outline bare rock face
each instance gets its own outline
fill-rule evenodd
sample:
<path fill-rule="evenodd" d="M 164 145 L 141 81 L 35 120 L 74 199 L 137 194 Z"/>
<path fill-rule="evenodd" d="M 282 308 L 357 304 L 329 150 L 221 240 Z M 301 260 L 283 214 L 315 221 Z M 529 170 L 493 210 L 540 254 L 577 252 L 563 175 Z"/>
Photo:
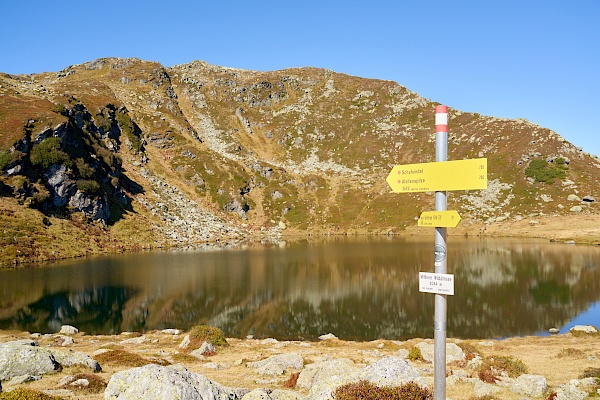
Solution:
<path fill-rule="evenodd" d="M 210 399 L 235 400 L 241 399 L 249 391 L 245 389 L 237 389 L 225 387 L 208 379 L 201 375 L 168 367 L 151 364 L 143 367 L 129 369 L 115 374 L 111 377 L 104 394 L 104 400 L 118 399 L 139 400 L 152 400 L 173 399 L 177 398 L 181 399 L 198 400 Z"/>

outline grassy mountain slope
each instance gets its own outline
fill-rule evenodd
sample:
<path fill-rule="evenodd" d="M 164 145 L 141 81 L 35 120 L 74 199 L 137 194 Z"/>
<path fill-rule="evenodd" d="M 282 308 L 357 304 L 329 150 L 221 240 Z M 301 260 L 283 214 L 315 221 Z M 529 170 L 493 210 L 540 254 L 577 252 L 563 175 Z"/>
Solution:
<path fill-rule="evenodd" d="M 200 61 L 168 68 L 157 63 L 132 59 L 102 59 L 69 67 L 59 72 L 27 76 L 0 75 L 0 216 L 4 232 L 0 237 L 2 248 L 1 263 L 22 262 L 152 246 L 186 246 L 210 242 L 280 237 L 281 233 L 397 233 L 414 229 L 416 216 L 435 207 L 432 193 L 393 194 L 384 180 L 394 165 L 435 161 L 434 108 L 436 104 L 391 81 L 365 79 L 313 68 L 260 72 L 214 66 Z M 458 210 L 464 221 L 460 224 L 465 233 L 478 233 L 490 227 L 546 216 L 568 221 L 577 216 L 599 214 L 594 198 L 599 192 L 600 161 L 572 145 L 553 132 L 524 120 L 507 120 L 450 110 L 449 159 L 488 157 L 488 190 L 450 193 L 449 208 Z"/>

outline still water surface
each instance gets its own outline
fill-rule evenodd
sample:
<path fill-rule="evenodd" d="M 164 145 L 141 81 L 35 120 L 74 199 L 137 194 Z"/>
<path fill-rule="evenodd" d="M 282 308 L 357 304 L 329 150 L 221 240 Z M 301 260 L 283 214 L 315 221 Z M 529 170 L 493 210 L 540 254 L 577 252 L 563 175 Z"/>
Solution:
<path fill-rule="evenodd" d="M 14 329 L 41 332 L 57 332 L 62 324 L 70 324 L 90 334 L 109 334 L 167 328 L 187 329 L 194 325 L 203 324 L 218 326 L 230 337 L 247 336 L 313 340 L 321 334 L 332 333 L 345 340 L 400 339 L 433 336 L 434 295 L 418 292 L 418 271 L 433 272 L 434 254 L 433 238 L 416 239 L 396 238 L 342 238 L 308 242 L 303 241 L 280 246 L 201 252 L 147 253 L 62 262 L 41 268 L 0 271 L 0 329 Z M 494 338 L 545 333 L 549 327 L 559 327 L 563 333 L 575 324 L 591 324 L 600 327 L 600 248 L 560 244 L 534 240 L 490 239 L 471 239 L 450 237 L 448 241 L 448 272 L 455 274 L 455 296 L 448 296 L 448 337 L 469 338 Z"/>

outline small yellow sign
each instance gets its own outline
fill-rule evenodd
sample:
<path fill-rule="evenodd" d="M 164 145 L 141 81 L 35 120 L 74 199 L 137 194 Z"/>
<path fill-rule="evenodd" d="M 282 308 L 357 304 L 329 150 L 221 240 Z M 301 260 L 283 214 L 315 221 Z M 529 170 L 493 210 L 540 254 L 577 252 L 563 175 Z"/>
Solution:
<path fill-rule="evenodd" d="M 487 158 L 479 158 L 477 159 L 458 160 L 438 162 L 415 164 L 400 165 L 394 166 L 386 180 L 395 193 L 442 191 L 487 189 Z"/>
<path fill-rule="evenodd" d="M 461 218 L 457 211 L 452 210 L 450 211 L 437 211 L 423 212 L 418 220 L 418 226 L 427 227 L 448 227 L 453 228 L 457 226 L 461 219 Z"/>

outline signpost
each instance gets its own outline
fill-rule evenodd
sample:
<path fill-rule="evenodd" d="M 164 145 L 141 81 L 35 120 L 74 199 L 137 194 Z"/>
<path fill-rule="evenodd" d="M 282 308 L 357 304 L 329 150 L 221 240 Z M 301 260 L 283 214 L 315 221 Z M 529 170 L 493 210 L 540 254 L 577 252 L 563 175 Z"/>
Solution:
<path fill-rule="evenodd" d="M 487 188 L 487 158 L 480 158 L 478 159 L 470 159 L 430 163 L 399 165 L 393 167 L 386 180 L 394 192 L 398 193 L 417 192 L 482 189 Z"/>
<path fill-rule="evenodd" d="M 433 211 L 423 212 L 418 220 L 418 226 L 425 227 L 449 227 L 453 228 L 457 226 L 461 219 L 457 211 L 451 210 L 453 211 Z"/>
<path fill-rule="evenodd" d="M 487 188 L 487 158 L 448 161 L 448 107 L 441 105 L 435 107 L 436 141 L 436 163 L 429 163 L 400 165 L 394 166 L 386 180 L 395 193 L 423 192 L 435 192 L 435 211 L 422 212 L 417 225 L 435 227 L 435 273 L 419 272 L 419 291 L 435 294 L 434 337 L 434 400 L 446 400 L 446 367 L 447 295 L 454 295 L 454 276 L 447 273 L 447 227 L 456 227 L 461 220 L 457 212 L 447 210 L 447 190 L 474 190 Z"/>

